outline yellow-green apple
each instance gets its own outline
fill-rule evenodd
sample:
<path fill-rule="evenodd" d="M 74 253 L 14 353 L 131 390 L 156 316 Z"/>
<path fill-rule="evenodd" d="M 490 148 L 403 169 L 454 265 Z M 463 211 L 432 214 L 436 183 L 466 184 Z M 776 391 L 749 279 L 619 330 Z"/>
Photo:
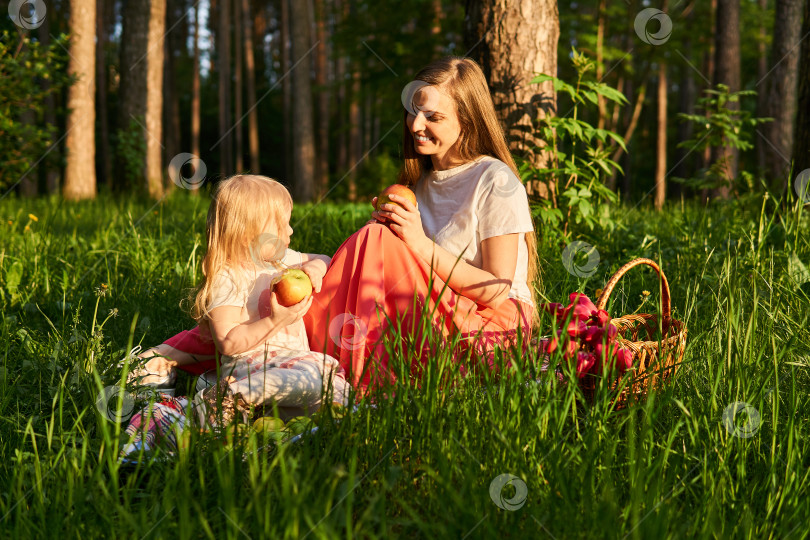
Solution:
<path fill-rule="evenodd" d="M 389 198 L 391 194 L 407 199 L 414 205 L 416 205 L 416 197 L 412 190 L 405 186 L 400 184 L 394 184 L 385 188 L 376 200 L 375 210 L 379 210 L 381 205 L 389 203 L 399 204 Z"/>
<path fill-rule="evenodd" d="M 288 307 L 298 303 L 313 293 L 311 281 L 306 273 L 298 269 L 288 269 L 274 282 L 274 291 L 276 295 L 278 303 L 284 307 Z"/>
<path fill-rule="evenodd" d="M 285 427 L 285 423 L 279 418 L 274 417 L 270 416 L 265 416 L 257 419 L 253 424 L 253 428 L 257 431 L 282 431 Z"/>

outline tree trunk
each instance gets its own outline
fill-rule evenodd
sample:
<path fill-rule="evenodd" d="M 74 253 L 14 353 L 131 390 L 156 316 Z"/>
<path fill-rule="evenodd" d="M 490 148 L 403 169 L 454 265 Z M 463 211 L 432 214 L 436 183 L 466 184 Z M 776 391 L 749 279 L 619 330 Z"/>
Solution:
<path fill-rule="evenodd" d="M 329 179 L 328 159 L 329 155 L 329 107 L 330 95 L 327 78 L 327 45 L 328 41 L 326 29 L 326 15 L 324 0 L 315 0 L 315 5 L 317 21 L 316 28 L 316 35 L 318 42 L 316 50 L 316 58 L 315 81 L 318 93 L 318 128 L 317 133 L 318 137 L 316 171 L 316 192 L 319 199 L 326 195 Z"/>
<path fill-rule="evenodd" d="M 774 121 L 762 125 L 762 131 L 768 142 L 758 141 L 764 145 L 766 170 L 769 177 L 780 184 L 789 172 L 791 163 L 790 158 L 793 145 L 794 124 L 796 113 L 798 71 L 800 35 L 804 0 L 777 0 L 774 21 L 774 34 L 769 73 L 758 84 L 758 89 L 767 93 L 767 117 L 773 117 Z"/>
<path fill-rule="evenodd" d="M 241 20 L 244 27 L 244 40 L 245 62 L 247 85 L 246 91 L 248 114 L 248 137 L 250 157 L 250 171 L 254 174 L 260 173 L 258 122 L 256 100 L 256 75 L 253 42 L 253 32 L 249 0 L 241 0 L 242 16 Z"/>
<path fill-rule="evenodd" d="M 718 0 L 716 16 L 715 48 L 716 54 L 714 83 L 728 86 L 730 92 L 738 92 L 740 88 L 740 63 L 741 59 L 740 40 L 740 0 Z M 725 171 L 726 183 L 715 191 L 715 196 L 722 198 L 729 198 L 731 184 L 737 176 L 738 158 L 738 151 L 730 146 L 715 149 L 714 159 L 725 161 Z M 739 102 L 731 102 L 726 105 L 732 110 L 739 110 Z"/>
<path fill-rule="evenodd" d="M 166 18 L 167 32 L 165 39 L 164 86 L 164 126 L 165 136 L 163 137 L 165 146 L 163 163 L 168 165 L 175 156 L 184 151 L 181 128 L 180 111 L 180 95 L 177 84 L 177 68 L 188 60 L 187 50 L 188 34 L 187 26 L 184 22 L 185 5 L 183 0 L 169 0 L 167 7 L 167 14 Z M 177 187 L 173 181 L 168 180 L 164 183 L 166 191 L 170 191 Z"/>
<path fill-rule="evenodd" d="M 195 3 L 194 10 L 193 63 L 192 84 L 191 113 L 191 152 L 195 157 L 200 157 L 200 60 L 199 37 L 200 26 L 199 13 L 199 5 Z M 188 191 L 195 196 L 199 193 L 197 188 Z"/>
<path fill-rule="evenodd" d="M 95 0 L 87 0 L 80 2 L 70 2 L 70 31 L 71 35 L 68 74 L 76 77 L 77 81 L 69 88 L 67 104 L 68 113 L 66 125 L 67 136 L 65 146 L 67 156 L 63 194 L 66 199 L 93 199 L 96 193 L 95 142 L 95 59 L 96 5 Z"/>
<path fill-rule="evenodd" d="M 599 0 L 597 19 L 596 54 L 596 81 L 602 81 L 604 74 L 604 40 L 606 21 L 607 0 Z M 601 130 L 605 128 L 607 112 L 605 100 L 601 95 L 597 95 L 597 102 L 599 114 L 597 127 Z M 601 142 L 598 142 L 599 147 L 602 147 Z"/>
<path fill-rule="evenodd" d="M 219 142 L 220 148 L 220 172 L 224 175 L 228 176 L 233 174 L 233 155 L 231 133 L 231 117 L 230 112 L 231 102 L 230 87 L 231 83 L 230 66 L 231 62 L 230 45 L 230 0 L 219 0 L 219 25 L 217 33 L 217 39 L 219 79 L 219 130 L 221 138 Z"/>
<path fill-rule="evenodd" d="M 101 173 L 99 183 L 103 182 L 111 191 L 113 183 L 112 158 L 109 140 L 109 125 L 107 105 L 107 96 L 108 92 L 106 72 L 105 49 L 107 42 L 107 24 L 108 20 L 107 11 L 112 9 L 114 5 L 107 5 L 107 0 L 97 0 L 97 17 L 96 26 L 97 30 L 96 49 L 96 76 L 97 98 L 96 106 L 99 123 L 99 144 Z"/>
<path fill-rule="evenodd" d="M 45 167 L 46 187 L 47 194 L 55 194 L 59 192 L 59 171 L 51 164 L 46 159 L 40 163 L 40 167 Z M 48 125 L 56 125 L 57 121 L 56 114 L 56 102 L 53 94 L 49 93 L 45 98 L 44 109 L 44 123 Z M 47 50 L 51 45 L 50 28 L 47 15 L 38 30 L 38 36 L 43 48 Z M 51 87 L 50 79 L 43 79 L 40 84 L 45 91 Z"/>
<path fill-rule="evenodd" d="M 661 55 L 658 62 L 657 120 L 656 158 L 655 179 L 655 189 L 654 206 L 657 211 L 662 210 L 666 199 L 667 139 L 667 65 L 665 56 Z M 668 0 L 664 0 L 661 10 L 665 12 L 668 12 Z"/>
<path fill-rule="evenodd" d="M 688 114 L 695 114 L 695 109 L 697 94 L 697 88 L 694 75 L 694 70 L 685 67 L 681 72 L 679 99 L 679 111 Z M 674 175 L 681 178 L 688 178 L 692 176 L 694 171 L 694 160 L 687 148 L 675 148 L 675 155 L 676 164 Z M 689 122 L 679 122 L 677 126 L 677 141 L 685 141 L 691 139 L 693 132 L 693 124 Z M 683 44 L 683 53 L 686 58 L 692 58 L 693 48 L 693 42 L 691 33 L 685 33 Z M 681 184 L 675 183 L 671 186 L 670 196 L 674 198 L 681 194 L 683 188 Z M 684 24 L 691 26 L 694 22 L 694 9 L 692 8 L 684 15 Z"/>
<path fill-rule="evenodd" d="M 810 168 L 810 39 L 804 39 L 801 44 L 800 55 L 797 114 L 793 153 L 794 165 L 794 177 L 803 171 Z M 806 37 L 810 32 L 810 2 L 805 2 L 801 35 Z"/>
<path fill-rule="evenodd" d="M 357 67 L 357 61 L 355 61 L 351 77 L 351 91 L 349 95 L 349 116 L 348 120 L 349 126 L 348 139 L 349 173 L 347 178 L 348 184 L 348 199 L 353 202 L 357 200 L 357 188 L 356 184 L 357 172 L 357 168 L 362 155 L 362 136 L 360 128 L 361 124 L 360 96 L 361 90 L 361 75 Z"/>
<path fill-rule="evenodd" d="M 482 0 L 467 2 L 465 38 L 472 58 L 479 62 L 487 77 L 498 117 L 504 126 L 511 150 L 530 158 L 536 167 L 544 167 L 548 159 L 546 153 L 534 151 L 534 147 L 544 147 L 545 143 L 536 137 L 536 121 L 546 115 L 556 113 L 556 97 L 551 81 L 538 85 L 528 84 L 534 73 L 557 74 L 557 45 L 560 33 L 557 2 L 553 0 L 537 0 L 530 2 L 514 0 Z"/>
<path fill-rule="evenodd" d="M 147 48 L 145 61 L 147 65 L 146 128 L 147 133 L 146 142 L 146 169 L 147 187 L 150 197 L 157 199 L 161 198 L 163 194 L 162 127 L 164 51 L 163 40 L 165 39 L 166 3 L 162 0 L 151 0 L 150 5 L 150 11 Z"/>
<path fill-rule="evenodd" d="M 121 81 L 119 133 L 131 135 L 130 130 L 137 129 L 144 153 L 142 157 L 135 159 L 130 153 L 133 149 L 123 152 L 119 147 L 119 157 L 125 165 L 130 178 L 147 188 L 150 197 L 158 199 L 163 193 L 161 144 L 162 128 L 162 93 L 164 50 L 163 43 L 165 27 L 165 3 L 160 1 L 152 2 L 148 0 L 129 0 L 124 3 L 123 30 L 121 41 Z"/>
<path fill-rule="evenodd" d="M 347 118 L 348 106 L 348 85 L 346 80 L 347 64 L 346 57 L 341 47 L 336 51 L 335 70 L 335 79 L 337 87 L 337 101 L 336 113 L 338 129 L 337 135 L 336 168 L 337 172 L 342 175 L 349 169 L 348 132 Z M 341 5 L 341 0 L 335 0 L 335 7 L 336 17 L 340 17 L 341 23 L 346 20 L 347 11 Z"/>
<path fill-rule="evenodd" d="M 119 133 L 126 134 L 132 129 L 143 129 L 143 123 L 146 110 L 146 63 L 142 58 L 147 49 L 149 17 L 149 0 L 130 0 L 123 4 L 123 24 L 121 42 L 119 114 L 118 129 Z M 119 147 L 119 162 L 125 165 L 125 178 L 127 183 L 131 180 L 143 178 L 144 172 L 140 163 L 131 163 L 126 159 L 130 156 L 122 155 Z"/>
<path fill-rule="evenodd" d="M 709 38 L 706 56 L 705 55 L 703 73 L 708 80 L 703 90 L 712 88 L 712 83 L 708 81 L 715 81 L 715 60 L 716 52 L 714 39 Z M 705 170 L 711 166 L 712 160 L 712 147 L 706 147 L 701 157 L 701 168 Z M 717 18 L 717 4 L 718 0 L 711 0 L 709 6 L 709 18 L 711 21 L 711 27 L 715 29 Z M 707 202 L 709 195 L 709 189 L 701 189 L 701 198 L 703 202 Z M 701 35 L 701 42 L 706 38 Z"/>
<path fill-rule="evenodd" d="M 308 202 L 313 199 L 315 191 L 315 146 L 313 108 L 309 55 L 311 47 L 311 36 L 307 2 L 292 0 L 290 4 L 290 16 L 292 40 L 292 90 L 293 94 L 292 115 L 295 121 L 292 125 L 293 159 L 294 182 L 293 189 L 296 200 L 302 202 Z"/>
<path fill-rule="evenodd" d="M 655 209 L 660 211 L 663 207 L 666 196 L 667 141 L 667 66 L 663 58 L 659 60 L 658 91 L 657 139 L 656 152 L 655 185 L 655 194 L 654 203 Z"/>
<path fill-rule="evenodd" d="M 441 33 L 442 29 L 442 20 L 444 17 L 444 12 L 442 8 L 442 0 L 432 0 L 433 22 L 431 29 L 431 33 L 434 44 L 434 52 L 437 57 L 441 56 L 443 49 Z"/>
<path fill-rule="evenodd" d="M 768 4 L 768 0 L 758 0 L 759 16 L 759 32 L 757 48 L 758 50 L 757 77 L 757 81 L 761 82 L 766 78 L 768 67 L 768 60 L 766 38 L 767 40 L 767 29 L 765 23 Z M 768 108 L 766 87 L 757 87 L 757 117 L 768 117 Z M 757 167 L 760 174 L 764 174 L 766 167 L 765 158 L 766 147 L 764 142 L 758 136 L 755 144 L 757 156 Z"/>
<path fill-rule="evenodd" d="M 242 61 L 243 41 L 242 34 L 243 26 L 241 23 L 241 0 L 233 0 L 234 14 L 234 25 L 235 37 L 234 42 L 235 58 L 234 62 L 235 66 L 234 88 L 235 98 L 234 130 L 235 134 L 235 172 L 240 174 L 244 172 L 243 161 L 243 150 L 242 119 L 243 112 L 242 107 L 242 95 L 243 91 L 242 70 Z"/>
<path fill-rule="evenodd" d="M 290 29 L 290 0 L 281 0 L 281 30 L 280 34 L 282 82 L 283 106 L 283 127 L 284 133 L 283 142 L 285 175 L 287 182 L 294 181 L 292 150 L 292 126 L 291 122 L 292 106 L 292 78 L 290 74 L 291 58 Z"/>

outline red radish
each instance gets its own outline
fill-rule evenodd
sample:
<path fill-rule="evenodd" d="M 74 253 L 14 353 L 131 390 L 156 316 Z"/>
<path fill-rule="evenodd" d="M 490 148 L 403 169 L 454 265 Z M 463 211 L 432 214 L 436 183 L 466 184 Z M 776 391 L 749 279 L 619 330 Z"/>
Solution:
<path fill-rule="evenodd" d="M 582 336 L 585 342 L 593 346 L 594 344 L 601 343 L 603 338 L 604 332 L 601 328 L 594 326 L 588 326 Z"/>
<path fill-rule="evenodd" d="M 579 378 L 581 378 L 587 373 L 592 370 L 594 366 L 596 361 L 596 356 L 592 353 L 580 351 L 577 355 L 577 373 Z"/>
<path fill-rule="evenodd" d="M 633 354 L 631 350 L 624 348 L 618 348 L 616 355 L 616 363 L 620 372 L 633 368 Z"/>
<path fill-rule="evenodd" d="M 575 338 L 583 335 L 587 328 L 588 327 L 584 324 L 576 320 L 572 320 L 568 325 L 566 331 L 570 337 Z"/>
<path fill-rule="evenodd" d="M 596 325 L 600 327 L 604 327 L 610 322 L 611 318 L 609 314 L 604 310 L 594 310 L 591 315 L 590 319 Z"/>
<path fill-rule="evenodd" d="M 588 316 L 593 311 L 597 309 L 593 303 L 584 293 L 574 292 L 569 295 L 570 304 L 581 306 L 588 308 Z"/>
<path fill-rule="evenodd" d="M 555 336 L 542 340 L 539 344 L 541 350 L 549 354 L 560 351 L 563 357 L 571 361 L 575 360 L 578 377 L 583 377 L 590 372 L 596 372 L 606 365 L 614 365 L 620 373 L 632 368 L 633 364 L 634 354 L 631 350 L 619 346 L 616 340 L 620 330 L 611 322 L 611 316 L 604 310 L 597 308 L 586 295 L 576 292 L 569 296 L 570 304 L 565 307 L 557 303 L 543 304 L 543 309 L 555 316 L 558 327 Z"/>

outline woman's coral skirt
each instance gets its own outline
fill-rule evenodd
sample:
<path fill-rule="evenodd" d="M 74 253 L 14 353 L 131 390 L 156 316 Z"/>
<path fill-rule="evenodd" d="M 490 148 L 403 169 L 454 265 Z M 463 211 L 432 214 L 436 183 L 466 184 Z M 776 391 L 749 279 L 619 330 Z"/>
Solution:
<path fill-rule="evenodd" d="M 304 319 L 311 350 L 325 353 L 337 359 L 352 384 L 362 392 L 383 382 L 393 382 L 398 371 L 389 366 L 389 353 L 395 350 L 410 362 L 410 373 L 416 375 L 435 355 L 442 343 L 455 343 L 454 356 L 460 360 L 459 370 L 465 374 L 469 368 L 460 358 L 466 358 L 493 367 L 493 350 L 497 345 L 505 348 L 515 345 L 520 331 L 524 342 L 528 344 L 532 318 L 532 305 L 510 298 L 494 309 L 479 304 L 452 291 L 431 269 L 430 265 L 420 258 L 384 224 L 368 224 L 345 241 L 336 252 L 310 309 Z M 196 356 L 214 355 L 213 343 L 195 330 L 180 333 L 165 344 Z M 200 371 L 201 366 L 191 365 L 189 371 Z"/>

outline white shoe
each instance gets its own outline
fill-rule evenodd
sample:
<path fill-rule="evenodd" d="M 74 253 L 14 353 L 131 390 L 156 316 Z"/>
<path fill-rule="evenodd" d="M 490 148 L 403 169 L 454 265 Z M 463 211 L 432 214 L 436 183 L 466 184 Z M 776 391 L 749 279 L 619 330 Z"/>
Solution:
<path fill-rule="evenodd" d="M 197 378 L 195 388 L 197 393 L 216 385 L 218 380 L 217 377 L 217 371 L 215 368 L 204 373 Z"/>

